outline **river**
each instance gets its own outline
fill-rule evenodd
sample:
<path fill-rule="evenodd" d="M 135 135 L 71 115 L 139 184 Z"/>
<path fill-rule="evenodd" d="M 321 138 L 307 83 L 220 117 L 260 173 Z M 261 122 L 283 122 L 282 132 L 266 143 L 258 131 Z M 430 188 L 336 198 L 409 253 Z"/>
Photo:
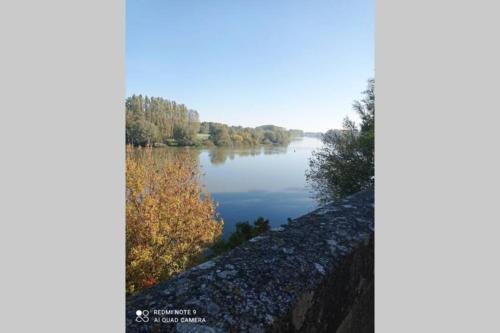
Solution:
<path fill-rule="evenodd" d="M 224 220 L 224 230 L 223 237 L 227 238 L 235 229 L 235 223 L 246 221 L 253 222 L 259 215 L 270 220 L 271 228 L 287 223 L 287 218 L 296 218 L 316 208 L 317 204 L 307 187 L 305 173 L 308 167 L 308 161 L 313 150 L 321 147 L 321 140 L 314 138 L 305 137 L 294 141 L 287 146 L 264 146 L 253 148 L 224 148 L 220 147 L 203 149 L 190 148 L 197 154 L 202 173 L 201 180 L 212 197 L 218 203 L 217 211 Z M 181 148 L 165 148 L 174 152 Z"/>

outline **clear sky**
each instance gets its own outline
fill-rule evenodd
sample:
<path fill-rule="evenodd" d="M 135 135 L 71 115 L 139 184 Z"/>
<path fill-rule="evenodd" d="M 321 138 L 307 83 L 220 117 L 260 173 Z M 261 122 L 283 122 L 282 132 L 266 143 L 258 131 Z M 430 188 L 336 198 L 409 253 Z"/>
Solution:
<path fill-rule="evenodd" d="M 174 0 L 127 0 L 126 25 L 126 95 L 139 94 L 162 97 L 182 103 L 199 112 L 201 121 L 213 121 L 252 127 L 269 124 L 312 131 L 324 131 L 331 128 L 339 128 L 345 115 L 353 117 L 352 102 L 360 97 L 367 79 L 374 76 L 374 0 Z"/>

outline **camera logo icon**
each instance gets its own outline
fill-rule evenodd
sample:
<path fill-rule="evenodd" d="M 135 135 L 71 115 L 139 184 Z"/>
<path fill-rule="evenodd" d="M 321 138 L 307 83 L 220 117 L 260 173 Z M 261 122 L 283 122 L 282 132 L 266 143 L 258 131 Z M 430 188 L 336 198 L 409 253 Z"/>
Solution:
<path fill-rule="evenodd" d="M 149 311 L 147 310 L 137 310 L 136 312 L 136 316 L 137 316 L 135 320 L 136 322 L 140 322 L 147 323 L 149 320 Z"/>

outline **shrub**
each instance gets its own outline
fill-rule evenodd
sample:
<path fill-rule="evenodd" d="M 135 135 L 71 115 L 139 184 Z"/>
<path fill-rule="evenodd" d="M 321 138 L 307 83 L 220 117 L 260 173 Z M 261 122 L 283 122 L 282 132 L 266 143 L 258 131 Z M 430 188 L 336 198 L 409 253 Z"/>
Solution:
<path fill-rule="evenodd" d="M 129 145 L 126 156 L 126 287 L 129 294 L 153 285 L 176 274 L 197 263 L 202 259 L 202 252 L 221 237 L 223 222 L 216 218 L 215 205 L 208 194 L 203 192 L 199 180 L 199 167 L 188 153 L 167 160 L 154 161 L 151 148 L 135 151 Z"/>
<path fill-rule="evenodd" d="M 214 244 L 211 249 L 212 255 L 215 256 L 226 252 L 244 243 L 250 239 L 263 233 L 269 230 L 269 220 L 260 217 L 255 221 L 253 226 L 248 223 L 250 222 L 240 222 L 236 224 L 236 230 L 232 233 L 227 241 L 221 239 Z"/>

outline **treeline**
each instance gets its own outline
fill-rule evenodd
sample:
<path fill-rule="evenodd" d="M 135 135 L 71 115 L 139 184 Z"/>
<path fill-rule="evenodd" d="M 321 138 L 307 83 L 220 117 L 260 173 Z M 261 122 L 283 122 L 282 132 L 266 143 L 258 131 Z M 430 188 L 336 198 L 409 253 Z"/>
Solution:
<path fill-rule="evenodd" d="M 184 105 L 158 97 L 151 97 L 139 95 L 134 95 L 126 99 L 126 142 L 135 146 L 141 146 L 157 144 L 168 144 L 175 143 L 181 145 L 191 145 L 195 143 L 200 126 L 199 116 L 197 111 L 191 110 Z"/>
<path fill-rule="evenodd" d="M 207 122 L 200 123 L 198 111 L 189 109 L 184 105 L 158 97 L 151 97 L 139 95 L 134 95 L 126 99 L 126 143 L 136 146 L 161 146 L 165 145 L 174 146 L 187 146 L 198 145 L 213 146 L 254 146 L 264 144 L 288 144 L 292 138 L 302 136 L 303 132 L 299 130 L 288 130 L 284 128 L 272 125 L 261 126 L 254 128 L 235 126 L 230 126 L 221 123 Z"/>
<path fill-rule="evenodd" d="M 261 126 L 254 128 L 238 126 L 230 126 L 221 123 L 207 122 L 202 122 L 200 126 L 200 134 L 204 135 L 208 135 L 205 139 L 205 144 L 213 144 L 217 146 L 242 146 L 240 145 L 253 146 L 263 144 L 288 144 L 292 138 L 292 132 L 287 130 L 284 128 L 272 125 Z"/>

